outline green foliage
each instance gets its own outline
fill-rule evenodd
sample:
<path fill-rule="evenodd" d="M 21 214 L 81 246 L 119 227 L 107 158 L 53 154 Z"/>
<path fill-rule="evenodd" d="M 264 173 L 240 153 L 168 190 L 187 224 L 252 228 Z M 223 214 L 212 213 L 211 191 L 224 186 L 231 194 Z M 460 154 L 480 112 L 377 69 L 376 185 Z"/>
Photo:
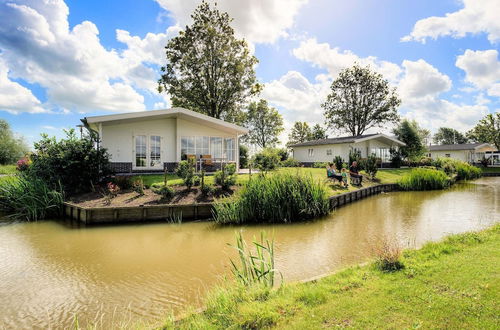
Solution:
<path fill-rule="evenodd" d="M 194 183 L 195 169 L 195 168 L 193 160 L 184 160 L 180 162 L 179 163 L 176 169 L 176 174 L 181 178 L 182 178 L 184 185 L 190 190 Z"/>
<path fill-rule="evenodd" d="M 403 158 L 407 158 L 412 160 L 419 159 L 424 154 L 425 150 L 424 142 L 422 141 L 420 133 L 421 129 L 418 124 L 415 120 L 412 121 L 405 119 L 395 128 L 394 128 L 393 132 L 397 139 L 405 143 L 407 145 L 399 147 L 400 153 Z"/>
<path fill-rule="evenodd" d="M 294 175 L 287 173 L 278 173 L 268 176 L 259 175 L 252 178 L 243 189 L 237 198 L 224 198 L 216 201 L 214 205 L 214 220 L 219 224 L 235 223 L 292 222 L 310 219 L 327 214 L 329 210 L 328 194 L 325 186 L 315 181 L 309 176 Z"/>
<path fill-rule="evenodd" d="M 341 156 L 335 156 L 333 160 L 334 165 L 335 164 L 337 169 L 340 170 L 344 167 L 344 162 Z"/>
<path fill-rule="evenodd" d="M 358 168 L 361 169 L 362 166 L 361 161 L 361 153 L 359 150 L 355 149 L 351 149 L 349 152 L 349 160 L 348 164 L 350 167 L 355 160 L 358 164 Z"/>
<path fill-rule="evenodd" d="M 313 164 L 313 168 L 326 168 L 328 165 L 328 163 L 326 162 L 314 162 Z"/>
<path fill-rule="evenodd" d="M 400 168 L 403 162 L 403 161 L 400 150 L 392 147 L 390 149 L 390 153 L 391 157 L 390 159 L 391 167 L 394 168 Z"/>
<path fill-rule="evenodd" d="M 201 186 L 201 191 L 204 196 L 208 196 L 212 195 L 215 191 L 215 189 L 213 185 L 205 184 Z"/>
<path fill-rule="evenodd" d="M 434 143 L 437 144 L 443 145 L 452 144 L 464 144 L 468 142 L 466 137 L 461 133 L 455 129 L 451 128 L 444 127 L 440 127 L 436 133 L 433 138 Z"/>
<path fill-rule="evenodd" d="M 51 189 L 58 189 L 61 184 L 66 194 L 80 193 L 91 191 L 101 180 L 110 174 L 109 161 L 109 155 L 105 148 L 95 148 L 95 140 L 88 138 L 77 138 L 75 131 L 72 129 L 65 131 L 67 137 L 57 141 L 55 137 L 50 138 L 47 134 L 42 134 L 42 139 L 34 144 L 35 151 L 31 156 L 32 162 L 28 170 L 32 176 L 41 178 Z"/>
<path fill-rule="evenodd" d="M 379 160 L 374 154 L 369 155 L 366 160 L 364 160 L 363 168 L 371 178 L 372 180 L 375 179 L 378 170 L 378 166 Z"/>
<path fill-rule="evenodd" d="M 21 174 L 17 176 L 5 179 L 0 182 L 0 210 L 7 212 L 10 217 L 30 221 L 34 221 L 48 218 L 58 216 L 60 213 L 63 201 L 63 194 L 61 186 L 55 190 L 48 186 L 45 181 L 40 178 L 26 174 Z"/>
<path fill-rule="evenodd" d="M 449 175 L 456 174 L 458 180 L 468 180 L 475 179 L 481 177 L 481 173 L 482 173 L 481 169 L 462 161 L 450 158 L 440 158 L 434 162 L 436 167 L 441 168 Z"/>
<path fill-rule="evenodd" d="M 29 148 L 23 138 L 17 137 L 13 133 L 7 121 L 3 119 L 0 119 L 0 165 L 11 164 L 15 163 L 19 159 L 24 156 L 29 152 Z"/>
<path fill-rule="evenodd" d="M 394 272 L 400 270 L 404 268 L 404 264 L 401 260 L 403 250 L 399 242 L 395 238 L 391 239 L 387 237 L 375 243 L 373 250 L 376 257 L 376 261 L 375 264 L 377 268 L 384 272 Z"/>
<path fill-rule="evenodd" d="M 239 164 L 240 168 L 247 168 L 249 163 L 249 151 L 248 147 L 241 144 L 239 146 Z"/>
<path fill-rule="evenodd" d="M 255 249 L 255 253 L 252 253 L 248 247 L 246 242 L 243 238 L 242 233 L 238 232 L 236 235 L 236 245 L 232 246 L 237 250 L 239 258 L 239 266 L 231 259 L 230 260 L 232 267 L 232 272 L 238 282 L 244 286 L 248 286 L 261 285 L 269 288 L 273 288 L 275 281 L 275 276 L 277 272 L 274 265 L 274 240 L 270 240 L 266 238 L 265 232 L 261 232 L 260 241 L 256 241 L 255 237 L 252 243 Z"/>
<path fill-rule="evenodd" d="M 451 182 L 450 178 L 447 176 L 445 172 L 438 170 L 426 168 L 414 168 L 408 173 L 403 176 L 398 182 L 401 189 L 406 190 L 435 190 L 448 188 L 450 186 Z"/>
<path fill-rule="evenodd" d="M 0 174 L 15 174 L 16 172 L 16 165 L 0 165 Z"/>
<path fill-rule="evenodd" d="M 488 114 L 478 122 L 478 124 L 466 134 L 468 138 L 476 142 L 480 142 L 487 143 L 494 145 L 500 151 L 500 112 L 496 112 L 495 114 Z"/>
<path fill-rule="evenodd" d="M 277 169 L 280 165 L 280 156 L 276 149 L 268 148 L 258 153 L 253 156 L 252 161 L 253 167 L 265 172 L 270 171 Z"/>
<path fill-rule="evenodd" d="M 132 188 L 133 184 L 133 181 L 131 176 L 117 176 L 113 178 L 113 182 L 117 185 L 123 190 L 127 190 Z"/>
<path fill-rule="evenodd" d="M 241 107 L 249 97 L 259 92 L 261 88 L 256 82 L 254 67 L 258 61 L 250 52 L 246 42 L 235 38 L 234 30 L 230 25 L 232 19 L 225 13 L 218 10 L 216 5 L 212 8 L 208 2 L 203 1 L 195 10 L 191 16 L 193 23 L 175 37 L 169 40 L 166 46 L 166 66 L 161 68 L 163 74 L 159 82 L 159 92 L 165 90 L 171 97 L 173 107 L 183 107 L 206 114 L 213 117 L 233 122 L 242 122 Z"/>
<path fill-rule="evenodd" d="M 194 175 L 193 178 L 193 186 L 199 186 L 201 183 L 201 179 L 198 175 Z"/>
<path fill-rule="evenodd" d="M 134 181 L 132 187 L 133 191 L 135 191 L 138 195 L 143 196 L 144 194 L 144 183 L 142 177 L 140 177 L 140 178 Z"/>
<path fill-rule="evenodd" d="M 319 124 L 315 124 L 312 129 L 311 134 L 311 140 L 315 140 L 326 139 L 327 137 L 326 133 L 326 129 L 324 128 Z"/>
<path fill-rule="evenodd" d="M 221 168 L 221 169 L 214 174 L 214 178 L 215 184 L 219 185 L 223 190 L 228 191 L 229 191 L 232 185 L 233 187 L 236 183 L 237 178 L 236 169 L 236 165 L 233 163 L 225 165 Z"/>
<path fill-rule="evenodd" d="M 300 143 L 312 140 L 312 131 L 310 127 L 307 122 L 302 122 L 299 121 L 295 122 L 288 136 L 288 139 L 287 146 Z"/>
<path fill-rule="evenodd" d="M 297 160 L 293 158 L 289 158 L 281 162 L 280 166 L 283 167 L 298 167 L 300 166 L 300 162 Z"/>
<path fill-rule="evenodd" d="M 273 147 L 279 142 L 278 136 L 284 130 L 283 125 L 283 119 L 280 113 L 275 108 L 269 107 L 267 101 L 262 99 L 258 102 L 253 102 L 248 106 L 248 110 L 246 114 L 246 124 L 249 131 L 246 138 L 249 142 L 262 148 Z"/>
<path fill-rule="evenodd" d="M 326 100 L 322 105 L 328 127 L 341 131 L 347 132 L 354 136 L 362 135 L 368 129 L 374 127 L 380 127 L 387 123 L 396 123 L 399 119 L 397 109 L 401 103 L 395 88 L 391 88 L 388 81 L 384 79 L 382 75 L 373 71 L 368 67 L 362 67 L 356 64 L 352 67 L 342 70 L 333 82 L 331 86 L 331 91 Z"/>
<path fill-rule="evenodd" d="M 151 188 L 153 192 L 159 195 L 161 195 L 161 198 L 166 201 L 169 201 L 174 197 L 175 193 L 174 189 L 170 186 L 166 185 L 161 184 L 163 185 L 153 185 Z"/>
<path fill-rule="evenodd" d="M 286 161 L 288 159 L 289 155 L 288 150 L 285 148 L 277 148 L 276 151 L 279 157 L 281 162 Z"/>

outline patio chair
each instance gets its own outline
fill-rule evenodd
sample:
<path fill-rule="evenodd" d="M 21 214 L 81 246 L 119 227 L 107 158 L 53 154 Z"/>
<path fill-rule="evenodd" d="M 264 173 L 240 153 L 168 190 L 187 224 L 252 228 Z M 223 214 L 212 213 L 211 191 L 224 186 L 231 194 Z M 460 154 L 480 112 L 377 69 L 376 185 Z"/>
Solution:
<path fill-rule="evenodd" d="M 360 186 L 361 184 L 361 182 L 362 178 L 360 177 L 354 177 L 350 175 L 349 176 L 350 180 L 350 184 L 356 186 Z"/>

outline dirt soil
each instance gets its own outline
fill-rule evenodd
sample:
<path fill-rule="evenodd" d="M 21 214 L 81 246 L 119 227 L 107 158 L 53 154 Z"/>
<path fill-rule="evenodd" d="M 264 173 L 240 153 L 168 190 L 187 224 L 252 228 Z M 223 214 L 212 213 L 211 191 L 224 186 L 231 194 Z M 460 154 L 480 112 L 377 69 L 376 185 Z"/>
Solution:
<path fill-rule="evenodd" d="M 120 191 L 116 197 L 110 199 L 106 197 L 104 190 L 93 192 L 71 197 L 68 201 L 82 207 L 122 207 L 147 205 L 182 204 L 204 203 L 213 202 L 215 198 L 233 194 L 239 187 L 234 187 L 230 193 L 217 191 L 212 195 L 208 196 L 204 196 L 201 192 L 199 187 L 193 187 L 189 190 L 183 186 L 174 186 L 172 187 L 175 191 L 175 195 L 170 201 L 162 200 L 161 196 L 148 189 L 144 189 L 144 195 L 140 196 L 137 192 L 130 190 L 124 191 Z"/>

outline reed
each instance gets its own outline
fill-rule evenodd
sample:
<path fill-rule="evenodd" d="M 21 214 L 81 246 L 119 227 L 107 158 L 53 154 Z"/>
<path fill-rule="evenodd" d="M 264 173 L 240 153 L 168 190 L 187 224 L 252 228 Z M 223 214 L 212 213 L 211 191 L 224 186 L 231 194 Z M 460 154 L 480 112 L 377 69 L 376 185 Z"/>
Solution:
<path fill-rule="evenodd" d="M 213 211 L 214 219 L 218 224 L 239 223 L 270 223 L 300 221 L 310 219 L 327 214 L 329 210 L 329 205 L 327 189 L 324 185 L 316 181 L 310 176 L 286 173 L 279 173 L 266 176 L 260 175 L 256 176 L 249 181 L 238 196 L 220 199 L 215 202 Z"/>
<path fill-rule="evenodd" d="M 425 168 L 415 168 L 408 173 L 403 176 L 398 182 L 399 187 L 404 190 L 436 190 L 448 188 L 451 184 L 451 179 L 442 171 L 433 169 Z"/>
<path fill-rule="evenodd" d="M 3 180 L 0 184 L 0 210 L 7 212 L 9 217 L 30 221 L 34 221 L 57 215 L 59 214 L 63 201 L 62 187 L 57 191 L 52 189 L 41 179 L 33 176 L 21 175 Z"/>
<path fill-rule="evenodd" d="M 232 267 L 232 272 L 239 283 L 245 286 L 252 286 L 258 284 L 262 285 L 265 287 L 273 287 L 275 283 L 275 275 L 279 272 L 275 269 L 274 256 L 274 239 L 272 240 L 267 239 L 265 232 L 261 232 L 260 239 L 258 242 L 255 238 L 252 242 L 255 249 L 255 253 L 251 252 L 240 231 L 236 235 L 236 245 L 232 246 L 237 250 L 239 258 L 239 266 L 231 259 L 230 260 Z"/>

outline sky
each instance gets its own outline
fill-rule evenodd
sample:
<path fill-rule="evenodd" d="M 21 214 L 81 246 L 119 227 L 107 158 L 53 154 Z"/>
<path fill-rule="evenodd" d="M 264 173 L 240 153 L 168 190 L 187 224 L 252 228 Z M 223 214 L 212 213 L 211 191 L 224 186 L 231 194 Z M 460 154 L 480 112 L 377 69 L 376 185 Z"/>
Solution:
<path fill-rule="evenodd" d="M 259 62 L 256 68 L 257 79 L 265 85 L 260 97 L 265 99 L 283 115 L 286 130 L 281 137 L 284 143 L 291 125 L 297 120 L 324 124 L 322 105 L 332 82 L 341 70 L 356 63 L 367 65 L 384 76 L 397 90 L 402 100 L 399 112 L 402 117 L 417 120 L 420 125 L 434 132 L 443 125 L 465 132 L 486 114 L 500 112 L 500 0 L 494 0 L 254 0 L 217 0 L 218 7 L 234 18 L 233 24 L 237 37 L 246 39 Z M 190 15 L 200 1 L 192 0 L 65 0 L 0 0 L 0 118 L 7 120 L 15 131 L 31 143 L 38 140 L 42 132 L 61 137 L 65 128 L 75 127 L 86 116 L 169 108 L 169 95 L 157 93 L 157 84 L 161 66 L 165 64 L 164 45 L 190 22 Z M 390 127 L 382 127 L 371 131 L 389 132 Z"/>

